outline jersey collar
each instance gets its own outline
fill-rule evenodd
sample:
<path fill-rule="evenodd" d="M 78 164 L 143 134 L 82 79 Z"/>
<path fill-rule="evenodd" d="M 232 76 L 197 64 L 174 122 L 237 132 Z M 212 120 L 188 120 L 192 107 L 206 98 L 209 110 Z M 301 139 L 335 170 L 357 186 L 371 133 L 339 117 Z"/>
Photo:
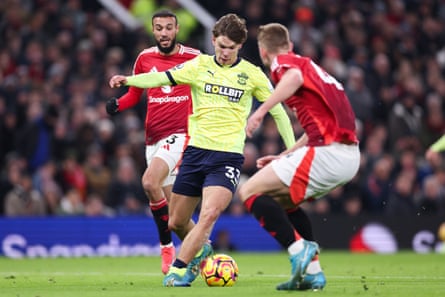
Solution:
<path fill-rule="evenodd" d="M 236 60 L 230 67 L 230 68 L 234 67 L 241 62 L 241 58 L 239 57 L 238 56 Z M 216 59 L 216 57 L 214 54 L 213 59 L 214 61 L 218 66 L 223 67 L 225 66 L 220 64 L 219 64 Z"/>

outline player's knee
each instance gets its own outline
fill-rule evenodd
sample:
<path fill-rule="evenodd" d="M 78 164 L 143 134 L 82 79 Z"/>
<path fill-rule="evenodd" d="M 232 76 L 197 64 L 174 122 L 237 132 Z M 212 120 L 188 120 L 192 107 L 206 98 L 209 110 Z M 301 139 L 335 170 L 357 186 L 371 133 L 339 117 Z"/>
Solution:
<path fill-rule="evenodd" d="M 187 226 L 188 221 L 179 220 L 175 217 L 170 215 L 168 223 L 168 228 L 173 231 L 175 231 L 175 232 L 184 230 Z"/>
<path fill-rule="evenodd" d="M 199 222 L 207 226 L 213 225 L 214 221 L 215 223 L 222 211 L 217 208 L 209 208 L 204 211 L 201 210 L 201 213 L 199 218 Z"/>
<path fill-rule="evenodd" d="M 142 185 L 145 192 L 149 193 L 153 193 L 159 190 L 160 189 L 160 185 L 156 183 L 154 179 L 150 176 L 148 175 L 144 175 L 141 182 L 142 182 Z"/>

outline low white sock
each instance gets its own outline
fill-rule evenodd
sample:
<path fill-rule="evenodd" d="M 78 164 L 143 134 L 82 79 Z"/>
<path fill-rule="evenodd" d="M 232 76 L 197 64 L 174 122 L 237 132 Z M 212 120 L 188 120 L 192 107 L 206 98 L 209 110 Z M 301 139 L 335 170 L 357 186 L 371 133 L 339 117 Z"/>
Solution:
<path fill-rule="evenodd" d="M 303 242 L 304 242 L 303 239 L 300 239 L 296 241 L 289 246 L 288 249 L 289 254 L 292 255 L 299 253 L 304 247 Z"/>
<path fill-rule="evenodd" d="M 160 246 L 161 248 L 166 247 L 172 247 L 173 246 L 173 242 L 171 242 L 169 243 L 164 245 L 160 244 Z"/>
<path fill-rule="evenodd" d="M 306 273 L 311 274 L 315 274 L 322 271 L 322 269 L 319 260 L 314 260 L 310 262 L 306 271 Z"/>

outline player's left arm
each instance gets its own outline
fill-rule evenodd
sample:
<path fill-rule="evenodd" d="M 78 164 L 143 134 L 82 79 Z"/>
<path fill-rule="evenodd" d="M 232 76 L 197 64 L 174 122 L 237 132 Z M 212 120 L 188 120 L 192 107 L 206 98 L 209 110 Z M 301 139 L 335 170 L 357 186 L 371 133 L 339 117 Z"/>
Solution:
<path fill-rule="evenodd" d="M 291 148 L 295 144 L 295 140 L 290 120 L 284 108 L 280 103 L 292 96 L 295 92 L 303 83 L 303 77 L 301 72 L 299 69 L 291 68 L 284 73 L 283 77 L 277 85 L 275 89 L 269 97 L 249 118 L 247 123 L 246 132 L 247 136 L 252 137 L 254 131 L 258 128 L 266 113 L 269 111 L 275 120 L 279 131 L 287 148 Z"/>
<path fill-rule="evenodd" d="M 295 143 L 295 137 L 293 131 L 293 130 L 290 119 L 284 108 L 282 104 L 276 104 L 269 112 L 272 116 L 276 122 L 277 128 L 284 142 L 285 146 L 289 149 L 293 147 Z"/>
<path fill-rule="evenodd" d="M 285 144 L 286 148 L 289 148 L 293 146 L 295 142 L 295 139 L 290 119 L 283 105 L 281 104 L 277 104 L 269 111 L 272 116 L 276 122 L 277 128 Z M 260 102 L 264 102 L 270 96 L 273 91 L 272 85 L 266 75 L 260 70 L 260 75 L 255 76 L 258 78 L 256 83 L 258 87 L 254 90 L 253 94 Z M 258 126 L 262 119 L 262 117 L 258 124 Z M 246 132 L 247 132 L 248 127 L 247 125 Z"/>
<path fill-rule="evenodd" d="M 263 116 L 277 104 L 284 101 L 289 98 L 302 86 L 304 81 L 302 73 L 300 69 L 296 68 L 289 68 L 283 75 L 271 95 L 256 111 L 258 114 Z"/>

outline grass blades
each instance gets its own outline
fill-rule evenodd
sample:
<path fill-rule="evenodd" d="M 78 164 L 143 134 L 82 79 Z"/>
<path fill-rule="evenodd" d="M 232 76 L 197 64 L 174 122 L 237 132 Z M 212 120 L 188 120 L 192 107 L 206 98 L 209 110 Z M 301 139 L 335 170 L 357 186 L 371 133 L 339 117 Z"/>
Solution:
<path fill-rule="evenodd" d="M 217 288 L 208 287 L 200 277 L 188 288 L 166 288 L 162 286 L 163 276 L 160 271 L 160 257 L 128 258 L 83 258 L 27 259 L 17 260 L 0 258 L 0 296 L 23 297 L 74 297 L 154 296 L 158 297 L 235 296 L 249 297 L 268 296 L 286 296 L 291 293 L 301 296 L 367 296 L 402 297 L 417 296 L 440 297 L 445 296 L 445 254 L 415 254 L 408 251 L 390 255 L 360 254 L 353 254 L 346 252 L 323 251 L 320 258 L 328 282 L 324 291 L 314 292 L 309 291 L 299 292 L 275 291 L 275 285 L 289 278 L 290 266 L 286 253 L 229 253 L 238 263 L 240 274 L 239 280 L 233 287 Z"/>

